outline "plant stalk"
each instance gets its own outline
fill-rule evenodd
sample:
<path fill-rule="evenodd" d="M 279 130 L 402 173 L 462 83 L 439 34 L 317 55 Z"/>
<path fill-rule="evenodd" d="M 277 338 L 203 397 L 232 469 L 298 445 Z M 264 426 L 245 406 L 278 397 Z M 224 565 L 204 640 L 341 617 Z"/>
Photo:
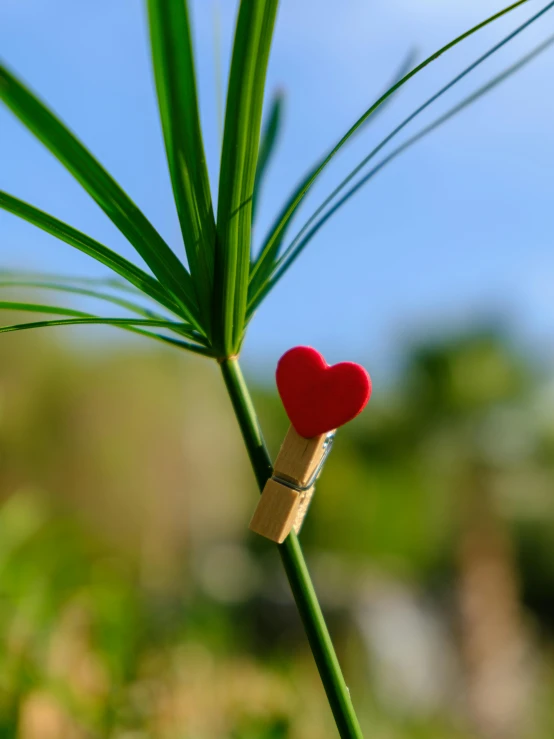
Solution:
<path fill-rule="evenodd" d="M 340 735 L 342 739 L 364 739 L 362 734 L 354 708 L 307 567 L 296 533 L 292 532 L 281 545 L 277 545 L 294 598 Z M 262 491 L 268 478 L 272 475 L 272 463 L 260 427 L 250 394 L 237 359 L 224 359 L 220 364 L 224 380 L 238 421 L 260 492 Z"/>

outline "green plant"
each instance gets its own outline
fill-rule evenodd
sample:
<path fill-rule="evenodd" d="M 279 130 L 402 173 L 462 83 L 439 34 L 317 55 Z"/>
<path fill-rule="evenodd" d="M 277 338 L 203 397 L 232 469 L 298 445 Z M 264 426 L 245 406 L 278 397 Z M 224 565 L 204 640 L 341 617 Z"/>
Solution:
<path fill-rule="evenodd" d="M 392 151 L 364 174 L 363 170 L 414 118 L 499 49 L 554 7 L 551 1 L 450 81 L 383 139 L 313 213 L 294 238 L 284 245 L 288 230 L 312 186 L 347 141 L 410 79 L 459 42 L 528 1 L 519 0 L 453 40 L 414 68 L 406 72 L 378 98 L 305 177 L 282 208 L 258 250 L 252 246 L 252 224 L 266 166 L 271 161 L 280 121 L 280 97 L 275 98 L 266 126 L 261 129 L 265 79 L 278 0 L 241 0 L 238 12 L 226 104 L 216 215 L 213 204 L 199 117 L 190 24 L 186 3 L 169 0 L 148 0 L 148 7 L 154 70 L 169 169 L 186 251 L 188 269 L 117 183 L 58 118 L 5 67 L 0 65 L 0 98 L 76 178 L 139 253 L 152 272 L 147 273 L 102 244 L 48 214 L 4 192 L 0 192 L 0 206 L 94 258 L 118 276 L 103 280 L 68 279 L 29 273 L 3 273 L 0 287 L 48 290 L 91 296 L 119 306 L 131 314 L 124 318 L 103 317 L 62 307 L 10 300 L 0 302 L 2 309 L 55 315 L 54 319 L 4 326 L 0 332 L 69 324 L 111 324 L 218 360 L 260 490 L 271 473 L 271 462 L 238 360 L 247 325 L 257 307 L 327 220 L 383 167 L 410 146 L 525 65 L 554 41 L 553 37 Z M 361 737 L 361 732 L 297 538 L 293 533 L 278 547 L 339 731 L 342 737 Z"/>

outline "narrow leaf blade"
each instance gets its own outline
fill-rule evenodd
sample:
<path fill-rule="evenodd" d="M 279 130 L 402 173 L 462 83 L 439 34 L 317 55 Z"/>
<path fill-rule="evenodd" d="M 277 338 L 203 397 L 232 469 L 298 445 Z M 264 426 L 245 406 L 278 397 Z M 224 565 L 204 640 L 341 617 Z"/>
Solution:
<path fill-rule="evenodd" d="M 282 90 L 278 90 L 274 95 L 272 100 L 266 122 L 262 131 L 257 163 L 254 188 L 252 208 L 252 220 L 255 221 L 257 208 L 261 190 L 269 164 L 275 152 L 282 124 L 284 101 L 284 94 Z"/>
<path fill-rule="evenodd" d="M 7 333 L 42 328 L 76 325 L 98 325 L 113 326 L 179 347 L 207 357 L 212 356 L 211 350 L 201 345 L 170 336 L 153 333 L 140 327 L 154 328 L 158 327 L 165 328 L 172 328 L 163 322 L 150 321 L 136 319 L 104 318 L 83 314 L 71 318 L 29 322 L 4 326 L 0 326 L 0 333 Z M 44 310 L 33 311 L 27 304 L 15 303 L 11 305 L 4 305 L 0 302 L 0 309 L 13 310 L 31 310 L 31 312 L 49 312 Z M 43 309 L 48 306 L 36 306 Z"/>
<path fill-rule="evenodd" d="M 262 246 L 258 255 L 251 265 L 251 271 L 249 289 L 249 302 L 256 295 L 273 270 L 286 234 L 286 226 L 281 231 L 277 239 L 271 239 L 272 232 L 286 215 L 291 205 L 302 191 L 306 183 L 312 176 L 317 167 L 309 171 L 287 202 L 276 220 L 273 228 Z M 413 66 L 415 58 L 415 50 L 411 49 L 406 55 L 395 74 L 391 83 L 387 86 L 386 90 L 405 76 Z M 369 123 L 374 122 L 387 108 L 389 103 L 393 101 L 394 95 L 387 98 L 371 117 L 367 118 L 354 135 L 361 133 Z M 290 225 L 291 218 L 286 225 Z"/>
<path fill-rule="evenodd" d="M 293 242 L 280 259 L 271 278 L 253 298 L 249 304 L 248 318 L 250 318 L 258 305 L 281 278 L 328 220 L 355 194 L 388 164 L 393 161 L 415 144 L 513 75 L 554 44 L 554 36 L 551 36 L 528 54 L 483 85 L 439 117 L 409 138 L 387 155 L 342 196 L 312 227 L 298 243 Z"/>
<path fill-rule="evenodd" d="M 159 107 L 172 186 L 190 269 L 205 325 L 210 323 L 216 229 L 198 107 L 194 61 L 188 10 L 186 0 L 148 0 L 152 54 Z"/>
<path fill-rule="evenodd" d="M 259 143 L 266 72 L 278 2 L 274 0 L 259 2 L 242 0 L 239 8 L 228 89 L 220 173 L 217 222 L 218 240 L 216 251 L 216 291 L 215 318 L 220 349 L 226 356 L 238 352 L 244 331 L 250 262 L 252 203 Z"/>
<path fill-rule="evenodd" d="M 12 279 L 3 279 L 4 275 L 0 271 L 0 289 L 24 289 L 53 291 L 101 300 L 118 306 L 126 310 L 147 318 L 163 320 L 169 320 L 135 302 L 97 290 L 82 287 L 66 283 L 38 280 Z"/>
<path fill-rule="evenodd" d="M 0 64 L 0 98 L 20 120 L 52 153 L 71 173 L 136 249 L 158 278 L 192 314 L 197 310 L 190 277 L 186 269 L 148 220 L 131 199 L 85 147 L 55 115 L 4 66 Z"/>
<path fill-rule="evenodd" d="M 316 210 L 300 230 L 292 242 L 293 246 L 309 228 L 309 227 L 331 202 L 362 169 L 370 161 L 394 138 L 419 115 L 444 94 L 454 87 L 460 81 L 543 15 L 549 8 L 554 7 L 554 2 L 551 5 L 537 13 L 519 26 L 479 57 L 417 108 L 387 135 L 338 185 Z"/>
<path fill-rule="evenodd" d="M 283 229 L 279 238 L 273 241 L 266 240 L 261 249 L 259 254 L 252 264 L 251 273 L 250 295 L 255 293 L 272 271 L 285 235 L 285 229 Z M 417 53 L 411 48 L 401 62 L 392 79 L 385 89 L 385 92 L 409 73 L 413 66 Z M 355 133 L 359 134 L 370 123 L 375 121 L 387 108 L 389 103 L 393 101 L 394 94 L 385 99 L 382 105 L 376 110 L 372 116 L 367 118 Z M 306 183 L 312 176 L 315 170 L 313 168 L 301 182 L 300 185 L 286 204 L 276 222 L 274 229 L 287 212 L 291 204 L 302 190 Z M 268 123 L 268 133 L 271 125 L 271 116 Z M 260 157 L 261 159 L 262 146 L 260 146 Z M 266 165 L 264 161 L 264 170 Z"/>
<path fill-rule="evenodd" d="M 157 280 L 127 260 L 95 240 L 52 216 L 17 198 L 4 192 L 0 191 L 0 208 L 5 210 L 25 220 L 88 255 L 111 269 L 140 290 L 177 314 L 182 316 L 183 312 L 176 300 Z"/>
<path fill-rule="evenodd" d="M 50 282 L 56 281 L 60 283 L 109 289 L 131 293 L 136 296 L 146 294 L 139 289 L 125 280 L 114 277 L 85 277 L 81 275 L 69 275 L 29 270 L 23 270 L 1 269 L 0 274 L 4 279 L 39 280 Z"/>
<path fill-rule="evenodd" d="M 372 114 L 376 112 L 385 102 L 392 95 L 411 79 L 443 54 L 467 38 L 491 23 L 524 4 L 527 0 L 516 0 L 518 1 L 491 16 L 462 34 L 441 48 L 418 65 L 393 85 L 374 102 L 337 143 L 313 168 L 302 181 L 292 194 L 276 220 L 266 239 L 260 256 L 258 268 L 253 271 L 251 278 L 255 283 L 249 294 L 258 292 L 263 281 L 257 276 L 258 270 L 264 270 L 268 260 L 274 259 L 283 239 L 283 233 L 295 214 L 301 202 L 317 178 L 346 143 Z M 552 3 L 540 10 L 541 15 L 551 8 Z"/>

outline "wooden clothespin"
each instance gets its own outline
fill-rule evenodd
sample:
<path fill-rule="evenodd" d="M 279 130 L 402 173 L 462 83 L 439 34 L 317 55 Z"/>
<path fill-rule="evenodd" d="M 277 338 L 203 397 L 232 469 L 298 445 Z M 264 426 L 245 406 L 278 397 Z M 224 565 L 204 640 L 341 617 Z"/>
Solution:
<path fill-rule="evenodd" d="M 316 479 L 331 448 L 334 436 L 334 432 L 320 434 L 308 439 L 299 435 L 291 424 L 275 462 L 273 476 L 267 481 L 260 500 L 250 524 L 250 530 L 281 544 L 292 529 L 299 533 L 314 492 Z"/>
<path fill-rule="evenodd" d="M 366 369 L 349 361 L 329 367 L 320 353 L 310 347 L 295 347 L 282 356 L 277 368 L 277 386 L 286 411 L 292 424 L 283 442 L 275 463 L 273 475 L 266 484 L 250 525 L 251 530 L 277 543 L 282 543 L 292 530 L 299 533 L 314 493 L 315 484 L 332 445 L 336 428 L 358 415 L 368 402 L 371 392 L 371 382 Z"/>

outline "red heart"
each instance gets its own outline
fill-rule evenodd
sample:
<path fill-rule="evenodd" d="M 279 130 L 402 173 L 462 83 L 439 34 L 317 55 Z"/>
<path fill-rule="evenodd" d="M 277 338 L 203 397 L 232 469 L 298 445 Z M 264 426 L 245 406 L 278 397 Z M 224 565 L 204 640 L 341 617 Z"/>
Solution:
<path fill-rule="evenodd" d="M 321 354 L 311 347 L 300 346 L 291 349 L 282 356 L 278 363 L 276 377 L 278 390 L 288 416 L 296 431 L 305 438 L 313 437 L 330 431 L 348 422 L 360 413 L 366 405 L 371 395 L 371 380 L 368 373 L 362 366 L 352 362 L 343 362 L 329 367 Z"/>

